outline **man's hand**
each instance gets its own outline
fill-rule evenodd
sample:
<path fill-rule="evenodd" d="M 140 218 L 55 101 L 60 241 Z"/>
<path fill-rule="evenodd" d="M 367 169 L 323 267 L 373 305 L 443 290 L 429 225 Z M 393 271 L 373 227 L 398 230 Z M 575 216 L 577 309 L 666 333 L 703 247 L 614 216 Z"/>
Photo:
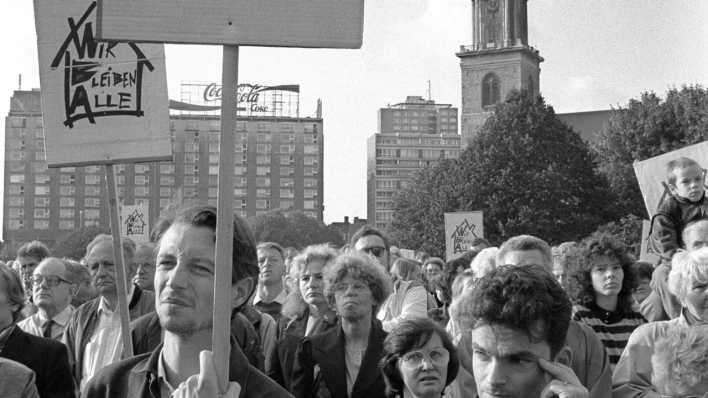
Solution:
<path fill-rule="evenodd" d="M 559 363 L 551 362 L 539 357 L 538 362 L 540 367 L 544 370 L 552 377 L 552 381 L 548 383 L 541 393 L 540 398 L 551 398 L 555 397 L 562 398 L 589 398 L 589 391 L 583 386 L 571 368 Z"/>
<path fill-rule="evenodd" d="M 218 385 L 212 352 L 207 350 L 200 351 L 200 373 L 189 377 L 185 382 L 181 383 L 178 387 L 172 394 L 172 398 L 238 398 L 240 394 L 241 388 L 239 384 L 235 382 L 229 382 L 228 391 L 224 394 L 219 393 Z"/>

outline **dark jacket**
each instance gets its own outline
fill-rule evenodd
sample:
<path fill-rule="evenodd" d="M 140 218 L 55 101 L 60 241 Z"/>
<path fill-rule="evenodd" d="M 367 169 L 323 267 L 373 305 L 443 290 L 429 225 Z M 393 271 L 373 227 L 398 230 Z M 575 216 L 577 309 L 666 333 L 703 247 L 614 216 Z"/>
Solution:
<path fill-rule="evenodd" d="M 69 349 L 69 359 L 75 381 L 79 386 L 82 375 L 84 350 L 94 333 L 99 321 L 98 311 L 101 295 L 79 306 L 76 310 L 75 310 L 65 328 L 62 340 Z M 131 320 L 144 314 L 149 305 L 154 311 L 154 294 L 147 292 L 137 293 L 141 290 L 135 286 L 131 296 L 129 309 Z M 136 293 L 140 295 L 138 300 L 131 300 Z"/>
<path fill-rule="evenodd" d="M 310 310 L 306 310 L 305 313 L 296 318 L 292 319 L 283 316 L 278 321 L 278 328 L 279 334 L 276 349 L 272 351 L 268 369 L 266 369 L 266 374 L 286 389 L 290 389 L 292 369 L 296 351 L 300 342 L 305 335 Z M 322 320 L 316 325 L 312 331 L 311 336 L 326 332 L 338 326 L 337 317 L 333 313 L 328 316 L 324 316 Z"/>
<path fill-rule="evenodd" d="M 9 336 L 4 347 L 0 353 L 0 356 L 21 363 L 35 372 L 37 389 L 41 398 L 75 398 L 73 381 L 66 347 L 61 343 L 54 340 L 39 337 L 29 334 L 14 325 L 14 329 Z"/>
<path fill-rule="evenodd" d="M 157 364 L 162 347 L 161 343 L 154 351 L 130 358 L 121 361 L 107 366 L 98 372 L 87 384 L 81 397 L 92 398 L 160 398 L 160 388 L 157 375 Z M 238 382 L 241 388 L 240 398 L 289 398 L 290 394 L 255 368 L 249 364 L 238 346 L 232 342 L 229 371 L 229 380 Z"/>
<path fill-rule="evenodd" d="M 138 318 L 130 323 L 130 328 L 133 345 L 133 351 L 134 355 L 138 355 L 151 352 L 162 342 L 162 330 L 157 313 L 153 311 Z M 260 344 L 260 337 L 246 317 L 240 313 L 236 313 L 232 318 L 231 323 L 231 333 L 251 364 L 259 370 L 263 370 L 264 362 Z"/>
<path fill-rule="evenodd" d="M 382 374 L 377 364 L 384 354 L 383 344 L 386 334 L 379 321 L 375 320 L 372 324 L 367 347 L 350 397 L 347 394 L 344 333 L 341 326 L 332 329 L 323 334 L 303 338 L 296 351 L 292 374 L 291 392 L 298 398 L 309 398 L 317 396 L 317 392 L 313 391 L 314 376 L 314 367 L 318 367 L 325 385 L 332 398 L 385 398 L 385 386 Z"/>
<path fill-rule="evenodd" d="M 682 235 L 683 228 L 689 223 L 699 219 L 708 217 L 708 201 L 705 194 L 699 202 L 692 202 L 687 199 L 670 195 L 666 196 L 659 206 L 656 213 L 652 218 L 650 238 L 652 250 L 662 257 L 662 262 L 670 263 L 671 258 L 677 249 L 683 246 Z"/>

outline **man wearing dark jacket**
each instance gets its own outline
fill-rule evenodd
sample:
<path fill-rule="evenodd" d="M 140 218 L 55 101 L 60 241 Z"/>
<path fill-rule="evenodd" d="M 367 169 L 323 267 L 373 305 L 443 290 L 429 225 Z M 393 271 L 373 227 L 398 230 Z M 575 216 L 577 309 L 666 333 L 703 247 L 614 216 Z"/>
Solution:
<path fill-rule="evenodd" d="M 182 392 L 197 375 L 204 377 L 209 385 L 216 386 L 215 376 L 207 375 L 202 369 L 214 369 L 211 359 L 213 318 L 214 280 L 216 267 L 232 266 L 231 306 L 236 308 L 243 304 L 252 293 L 258 269 L 253 236 L 245 223 L 236 216 L 234 221 L 233 256 L 230 264 L 215 264 L 216 210 L 213 206 L 194 206 L 178 210 L 174 219 L 158 222 L 158 229 L 155 234 L 158 245 L 155 279 L 156 311 L 164 333 L 163 342 L 153 351 L 109 365 L 88 382 L 81 396 L 93 398 L 158 398 Z M 239 346 L 232 341 L 229 370 L 230 394 L 238 387 L 243 398 L 291 397 L 287 392 L 247 362 Z M 201 379 L 198 388 L 204 387 Z"/>

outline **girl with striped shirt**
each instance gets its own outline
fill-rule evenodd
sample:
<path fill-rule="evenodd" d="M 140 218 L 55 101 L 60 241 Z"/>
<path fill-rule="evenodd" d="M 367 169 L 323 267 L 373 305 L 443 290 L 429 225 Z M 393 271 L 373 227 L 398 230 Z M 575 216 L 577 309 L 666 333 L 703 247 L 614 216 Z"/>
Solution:
<path fill-rule="evenodd" d="M 573 273 L 574 282 L 577 287 L 574 300 L 573 319 L 586 324 L 594 330 L 605 346 L 613 370 L 620 357 L 632 332 L 640 325 L 646 322 L 641 314 L 633 310 L 633 298 L 632 293 L 637 282 L 632 266 L 633 260 L 629 257 L 625 246 L 608 235 L 596 233 L 583 241 L 578 249 L 576 269 Z"/>

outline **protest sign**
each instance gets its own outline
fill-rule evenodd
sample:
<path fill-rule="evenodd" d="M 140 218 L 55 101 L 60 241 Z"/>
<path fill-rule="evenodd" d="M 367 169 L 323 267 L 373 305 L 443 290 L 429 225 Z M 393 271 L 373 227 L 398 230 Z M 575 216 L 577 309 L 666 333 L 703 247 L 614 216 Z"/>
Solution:
<path fill-rule="evenodd" d="M 650 219 L 654 215 L 665 194 L 669 194 L 663 184 L 667 181 L 666 167 L 668 162 L 683 157 L 687 157 L 696 161 L 705 169 L 708 165 L 708 141 L 689 146 L 641 161 L 635 162 L 633 166 L 644 200 Z"/>
<path fill-rule="evenodd" d="M 364 0 L 201 0 L 197 1 L 151 0 L 126 0 L 114 1 L 100 0 L 101 15 L 98 26 L 98 35 L 102 40 L 143 41 L 175 43 L 241 45 L 284 47 L 338 48 L 361 48 L 363 28 Z"/>
<path fill-rule="evenodd" d="M 93 164 L 112 164 L 122 162 L 172 159 L 164 52 L 164 45 L 109 42 L 98 43 L 95 39 L 97 1 L 77 0 L 35 0 L 34 4 L 37 35 L 46 160 L 49 167 L 70 166 Z"/>
<path fill-rule="evenodd" d="M 446 261 L 449 261 L 461 255 L 470 249 L 473 239 L 483 236 L 483 214 L 480 210 L 472 212 L 464 212 L 444 213 L 446 252 Z"/>
<path fill-rule="evenodd" d="M 129 238 L 136 243 L 144 243 L 149 241 L 149 230 L 150 232 L 148 206 L 145 204 L 140 204 L 136 205 L 121 205 L 121 215 L 120 219 L 121 223 L 121 236 Z"/>

